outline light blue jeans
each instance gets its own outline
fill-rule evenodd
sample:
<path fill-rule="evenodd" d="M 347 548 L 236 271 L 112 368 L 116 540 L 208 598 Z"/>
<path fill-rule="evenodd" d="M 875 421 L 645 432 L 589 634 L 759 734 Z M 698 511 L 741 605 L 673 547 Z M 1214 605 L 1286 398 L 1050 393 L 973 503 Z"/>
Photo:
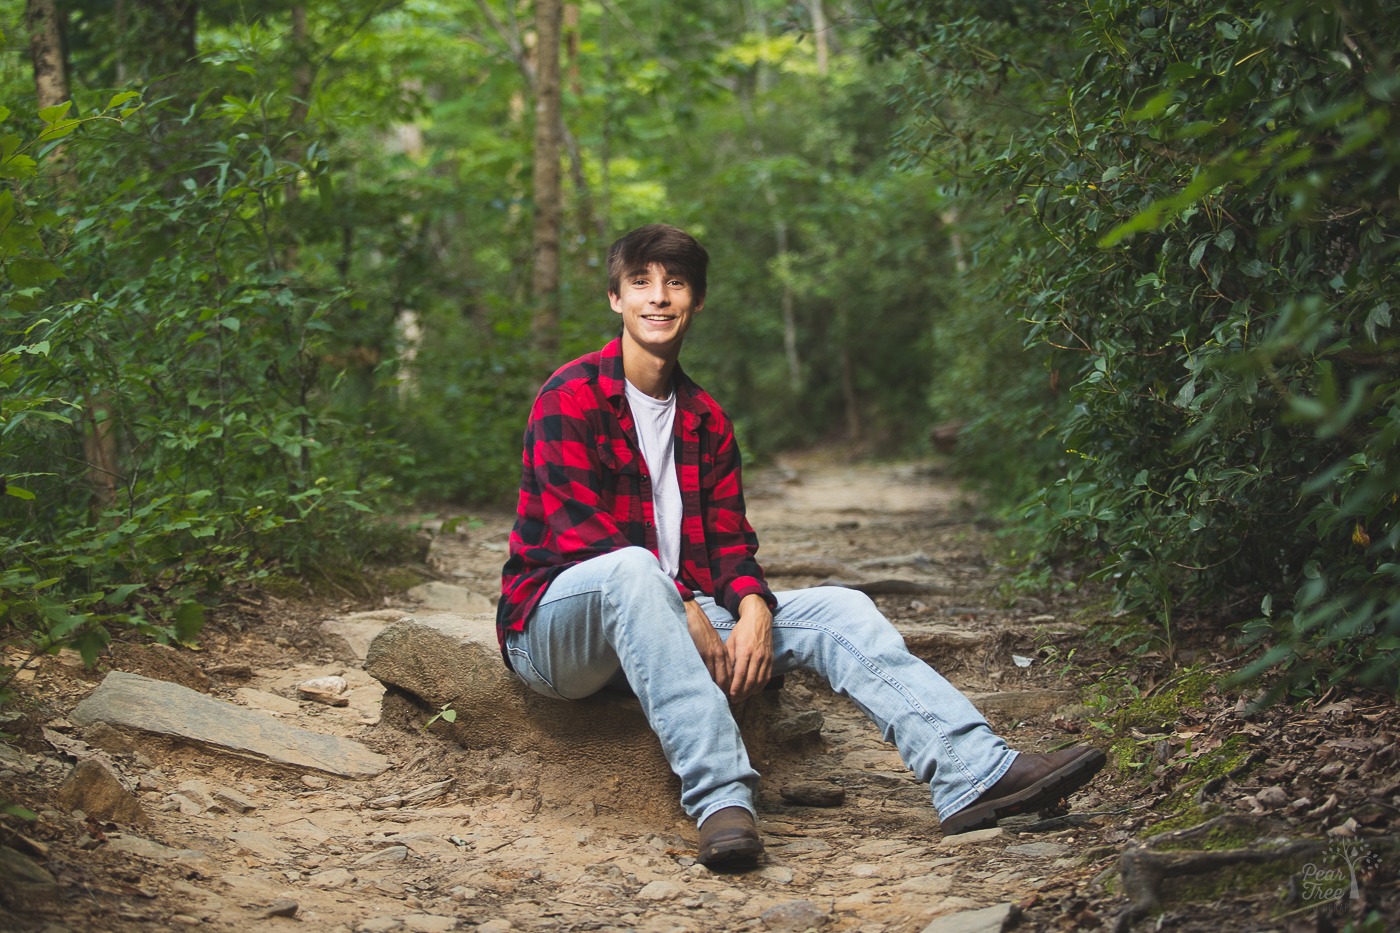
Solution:
<path fill-rule="evenodd" d="M 725 694 L 713 681 L 690 636 L 683 604 L 673 583 L 648 549 L 631 547 L 575 565 L 554 579 L 523 632 L 507 634 L 506 650 L 515 673 L 536 692 L 562 699 L 581 699 L 609 686 L 630 685 L 681 784 L 684 811 L 699 824 L 722 807 L 741 806 L 754 812 L 753 793 L 757 781 Z M 825 678 L 836 692 L 850 697 L 876 724 L 918 778 L 930 784 L 933 807 L 945 818 L 970 804 L 1003 775 L 1016 756 L 966 698 L 931 667 L 908 652 L 900 635 L 865 594 L 839 586 L 779 592 L 773 627 L 774 675 L 806 668 Z M 736 620 L 709 597 L 698 601 L 723 640 L 730 636 Z"/>

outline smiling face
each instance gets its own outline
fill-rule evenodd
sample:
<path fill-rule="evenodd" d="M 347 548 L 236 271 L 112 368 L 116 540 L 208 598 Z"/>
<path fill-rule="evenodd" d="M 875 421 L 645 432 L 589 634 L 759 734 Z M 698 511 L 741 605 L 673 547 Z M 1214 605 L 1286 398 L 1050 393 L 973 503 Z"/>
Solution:
<path fill-rule="evenodd" d="M 624 348 L 631 347 L 649 354 L 674 360 L 679 354 L 683 338 L 693 319 L 703 308 L 703 299 L 696 297 L 692 286 L 683 275 L 668 271 L 661 263 L 653 262 L 644 269 L 634 270 L 620 277 L 617 291 L 609 291 L 611 308 L 622 316 Z"/>

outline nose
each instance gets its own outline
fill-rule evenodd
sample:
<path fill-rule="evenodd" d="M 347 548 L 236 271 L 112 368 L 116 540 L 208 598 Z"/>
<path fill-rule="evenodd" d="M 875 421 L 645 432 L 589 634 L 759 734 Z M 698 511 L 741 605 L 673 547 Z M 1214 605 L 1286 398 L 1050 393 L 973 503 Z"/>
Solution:
<path fill-rule="evenodd" d="M 658 281 L 651 284 L 648 291 L 647 298 L 648 303 L 657 307 L 664 307 L 669 304 L 669 297 L 664 282 Z"/>

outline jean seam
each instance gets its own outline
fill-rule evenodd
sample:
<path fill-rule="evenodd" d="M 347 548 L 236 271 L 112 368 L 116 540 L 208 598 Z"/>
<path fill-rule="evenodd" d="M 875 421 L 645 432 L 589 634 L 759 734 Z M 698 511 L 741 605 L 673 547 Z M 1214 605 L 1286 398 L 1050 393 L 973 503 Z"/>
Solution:
<path fill-rule="evenodd" d="M 534 664 L 527 649 L 517 646 L 507 645 L 507 652 L 513 657 L 524 662 L 535 679 L 541 684 L 548 689 L 547 695 L 560 700 L 566 699 L 557 690 L 549 679 L 542 674 Z M 518 666 L 513 663 L 512 668 L 522 680 L 526 679 Z"/>
<path fill-rule="evenodd" d="M 998 766 L 985 782 L 974 781 L 971 788 L 948 805 L 946 812 L 940 810 L 940 817 L 946 817 L 958 812 L 976 802 L 987 789 L 998 781 L 1009 769 L 1019 754 L 1016 750 L 1008 749 Z"/>

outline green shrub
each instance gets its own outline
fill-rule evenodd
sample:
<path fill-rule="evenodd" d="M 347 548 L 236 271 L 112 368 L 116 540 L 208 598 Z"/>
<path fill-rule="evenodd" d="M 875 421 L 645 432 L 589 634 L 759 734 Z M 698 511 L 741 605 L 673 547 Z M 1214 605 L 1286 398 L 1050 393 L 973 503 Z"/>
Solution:
<path fill-rule="evenodd" d="M 66 107 L 42 114 L 47 127 L 33 140 L 16 131 L 0 135 L 0 206 L 13 222 L 0 225 L 0 442 L 0 470 L 7 492 L 0 500 L 0 637 L 45 651 L 72 644 L 90 661 L 115 631 L 128 627 L 166 641 L 186 641 L 197 635 L 206 605 L 231 581 L 256 579 L 274 565 L 291 572 L 313 572 L 358 559 L 374 546 L 371 516 L 389 484 L 363 464 L 391 459 L 392 444 L 333 414 L 335 320 L 347 303 L 347 293 L 300 272 L 288 258 L 295 244 L 279 221 L 291 188 L 305 186 L 304 199 L 329 193 L 315 145 L 294 148 L 229 88 L 222 105 L 185 110 L 170 99 L 139 105 L 133 93 L 119 94 L 105 109 L 73 118 Z M 43 159 L 63 137 L 63 160 L 43 174 Z M 181 136 L 178 154 L 150 142 Z"/>
<path fill-rule="evenodd" d="M 908 146 L 943 147 L 946 171 L 957 174 L 968 195 L 1015 207 L 998 220 L 983 213 L 982 264 L 973 273 L 1026 323 L 1025 337 L 1036 358 L 1051 352 L 1070 401 L 1037 405 L 1040 418 L 1011 418 L 1006 446 L 1037 457 L 1046 424 L 1068 454 L 1022 513 L 1026 526 L 1093 564 L 1129 610 L 1153 614 L 1167 629 L 1183 610 L 1243 626 L 1259 650 L 1248 674 L 1281 673 L 1280 686 L 1305 691 L 1345 677 L 1396 689 L 1400 682 L 1396 426 L 1400 419 L 1400 351 L 1391 322 L 1400 294 L 1397 274 L 1400 84 L 1395 58 L 1400 22 L 1378 1 L 1330 7 L 1287 0 L 1177 3 L 1155 6 L 1095 0 L 1087 4 L 991 5 L 971 16 L 954 17 L 951 4 L 885 3 L 887 50 L 913 36 L 905 87 Z M 952 113 L 969 121 L 953 140 L 941 139 Z"/>

